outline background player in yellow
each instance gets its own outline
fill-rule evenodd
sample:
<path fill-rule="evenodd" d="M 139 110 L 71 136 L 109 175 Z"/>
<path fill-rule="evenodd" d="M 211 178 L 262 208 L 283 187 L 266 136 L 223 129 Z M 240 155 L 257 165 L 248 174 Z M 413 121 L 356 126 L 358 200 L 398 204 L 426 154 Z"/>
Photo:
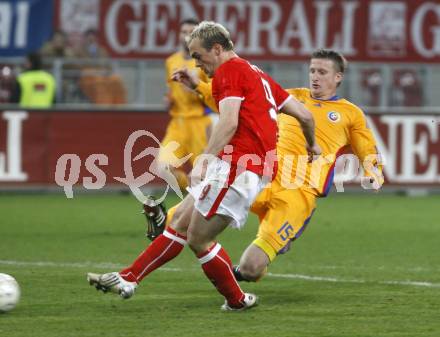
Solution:
<path fill-rule="evenodd" d="M 288 116 L 278 115 L 279 135 L 277 150 L 279 163 L 277 176 L 269 187 L 261 192 L 250 210 L 259 216 L 260 224 L 257 237 L 247 248 L 241 257 L 239 266 L 234 269 L 237 280 L 256 281 L 263 276 L 269 264 L 279 255 L 288 251 L 291 243 L 301 235 L 309 222 L 316 207 L 316 198 L 327 196 L 333 181 L 334 167 L 336 159 L 343 149 L 350 146 L 359 159 L 365 171 L 364 187 L 379 189 L 383 183 L 382 167 L 373 134 L 367 125 L 365 117 L 361 109 L 352 103 L 336 95 L 337 88 L 341 84 L 347 64 L 342 55 L 332 50 L 318 50 L 312 54 L 309 69 L 309 88 L 290 89 L 286 90 L 303 103 L 312 114 L 315 120 L 315 137 L 322 150 L 322 155 L 312 163 L 308 163 L 308 157 L 305 149 L 305 139 L 296 120 Z M 202 82 L 184 71 L 177 77 L 187 85 L 194 87 L 203 94 L 209 104 L 210 85 Z M 168 220 L 172 217 L 175 208 L 169 210 Z"/>
<path fill-rule="evenodd" d="M 179 51 L 168 57 L 165 62 L 167 84 L 169 89 L 166 99 L 171 119 L 168 125 L 162 144 L 164 146 L 173 141 L 179 144 L 178 148 L 173 153 L 165 151 L 162 146 L 158 162 L 170 164 L 170 168 L 175 176 L 181 188 L 187 187 L 187 175 L 182 169 L 176 168 L 177 164 L 176 160 L 192 154 L 189 159 L 191 165 L 195 158 L 202 153 L 207 144 L 208 133 L 212 123 L 212 119 L 208 114 L 212 111 L 204 105 L 203 100 L 197 92 L 171 79 L 172 73 L 178 69 L 185 68 L 203 81 L 210 83 L 206 74 L 195 66 L 195 62 L 189 54 L 186 40 L 195 27 L 199 22 L 190 18 L 181 22 L 180 27 L 179 38 L 181 46 Z"/>

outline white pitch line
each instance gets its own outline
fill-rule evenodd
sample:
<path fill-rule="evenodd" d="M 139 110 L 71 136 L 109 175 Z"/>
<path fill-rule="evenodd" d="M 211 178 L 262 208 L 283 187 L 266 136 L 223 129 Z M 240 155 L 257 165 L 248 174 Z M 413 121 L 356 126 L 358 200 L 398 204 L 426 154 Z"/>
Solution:
<path fill-rule="evenodd" d="M 423 281 L 411 281 L 407 280 L 409 281 L 385 281 L 379 282 L 380 284 L 393 285 L 405 285 L 423 287 L 440 287 L 440 284 L 436 283 L 427 282 Z"/>
<path fill-rule="evenodd" d="M 435 283 L 423 281 L 410 281 L 412 280 L 398 281 L 394 280 L 388 281 L 370 281 L 359 279 L 347 279 L 332 277 L 318 276 L 314 276 L 299 274 L 287 274 L 267 273 L 268 277 L 278 278 L 297 279 L 308 281 L 340 283 L 345 283 L 368 284 L 366 283 L 389 285 L 412 286 L 419 287 L 440 288 L 440 283 Z M 124 265 L 112 263 L 80 262 L 61 262 L 39 261 L 33 262 L 6 260 L 0 260 L 0 265 L 4 265 L 32 267 L 53 267 L 76 268 L 83 268 L 112 269 L 120 269 L 124 267 Z M 159 270 L 169 272 L 179 272 L 184 271 L 186 269 L 161 267 Z"/>
<path fill-rule="evenodd" d="M 342 279 L 331 277 L 312 276 L 299 274 L 283 274 L 267 273 L 267 276 L 278 278 L 298 279 L 310 281 L 332 282 L 335 283 L 365 283 L 368 282 L 364 280 L 348 279 Z"/>
<path fill-rule="evenodd" d="M 311 276 L 307 275 L 295 274 L 279 274 L 267 273 L 267 276 L 279 278 L 298 279 L 310 281 L 330 282 L 337 283 L 362 283 L 360 284 L 372 283 L 388 285 L 397 285 L 410 286 L 423 287 L 440 288 L 440 283 L 435 283 L 423 281 L 412 281 L 408 280 L 404 281 L 370 281 L 358 279 L 342 279 L 331 277 Z"/>
<path fill-rule="evenodd" d="M 348 267 L 343 265 L 313 265 L 313 269 L 319 269 L 336 270 L 340 269 L 344 270 L 348 269 L 357 270 L 373 270 L 371 269 L 378 270 L 388 270 L 408 272 L 440 272 L 440 268 L 431 268 L 416 266 L 418 267 L 403 267 L 393 266 L 392 269 L 387 266 L 375 266 L 374 268 L 362 266 L 354 266 L 352 265 Z M 306 264 L 298 263 L 295 265 L 302 267 L 308 267 L 311 265 Z"/>
<path fill-rule="evenodd" d="M 54 262 L 44 261 L 30 262 L 22 261 L 4 260 L 0 260 L 0 265 L 24 266 L 45 267 L 54 267 L 77 268 L 86 268 L 91 267 L 89 268 L 106 269 L 120 269 L 126 267 L 125 265 L 113 263 L 107 263 L 85 262 L 71 262 L 73 263 L 65 262 Z M 179 268 L 167 268 L 165 267 L 160 270 L 169 271 L 183 271 Z"/>

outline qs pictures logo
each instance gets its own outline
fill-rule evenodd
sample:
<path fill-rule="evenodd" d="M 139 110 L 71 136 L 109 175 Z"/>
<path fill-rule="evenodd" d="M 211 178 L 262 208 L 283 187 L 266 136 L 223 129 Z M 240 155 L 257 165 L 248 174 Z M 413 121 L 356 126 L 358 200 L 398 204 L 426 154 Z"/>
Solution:
<path fill-rule="evenodd" d="M 170 164 L 162 163 L 158 160 L 161 151 L 173 159 L 173 167 L 178 167 L 188 161 L 192 154 L 179 159 L 174 155 L 174 151 L 180 146 L 177 142 L 170 142 L 165 146 L 161 146 L 160 142 L 152 133 L 145 130 L 137 130 L 130 135 L 124 147 L 124 171 L 125 177 L 114 177 L 114 179 L 128 186 L 135 197 L 142 203 L 147 199 L 140 188 L 153 181 L 157 177 L 165 181 L 167 185 L 166 189 L 160 198 L 154 201 L 159 205 L 164 199 L 171 188 L 180 198 L 184 198 L 182 192 L 175 177 L 171 171 Z M 63 154 L 57 161 L 55 176 L 55 182 L 61 187 L 63 187 L 67 198 L 73 198 L 73 185 L 78 182 L 82 163 L 80 157 L 76 154 Z M 96 165 L 96 161 L 99 165 L 108 165 L 108 157 L 104 154 L 92 154 L 87 159 L 85 163 L 86 169 L 95 177 L 95 181 L 90 177 L 83 177 L 83 186 L 87 189 L 98 189 L 103 188 L 106 182 L 106 174 Z M 147 156 L 152 156 L 153 160 L 144 173 L 137 177 L 134 176 L 132 163 Z M 133 156 L 133 148 L 136 142 L 141 137 L 148 137 L 153 140 L 156 146 L 148 147 L 138 154 Z"/>

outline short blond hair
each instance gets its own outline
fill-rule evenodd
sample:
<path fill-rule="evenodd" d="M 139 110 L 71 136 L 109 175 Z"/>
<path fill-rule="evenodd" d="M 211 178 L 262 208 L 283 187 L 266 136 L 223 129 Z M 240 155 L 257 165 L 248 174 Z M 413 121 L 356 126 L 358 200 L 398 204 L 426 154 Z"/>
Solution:
<path fill-rule="evenodd" d="M 220 44 L 224 50 L 228 51 L 233 50 L 234 45 L 230 37 L 230 34 L 226 28 L 222 25 L 218 23 L 211 21 L 203 21 L 198 25 L 197 25 L 191 34 L 189 39 L 189 43 L 196 38 L 200 40 L 202 47 L 209 51 L 216 44 Z"/>

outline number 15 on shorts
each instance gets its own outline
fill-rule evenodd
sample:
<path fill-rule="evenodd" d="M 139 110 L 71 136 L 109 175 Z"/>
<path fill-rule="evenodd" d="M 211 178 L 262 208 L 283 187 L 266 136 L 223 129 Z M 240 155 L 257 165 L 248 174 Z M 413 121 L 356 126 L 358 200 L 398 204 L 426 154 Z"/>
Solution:
<path fill-rule="evenodd" d="M 280 238 L 284 241 L 288 240 L 291 234 L 294 230 L 293 226 L 287 222 L 285 222 L 281 228 L 277 231 L 277 234 L 279 234 Z"/>

